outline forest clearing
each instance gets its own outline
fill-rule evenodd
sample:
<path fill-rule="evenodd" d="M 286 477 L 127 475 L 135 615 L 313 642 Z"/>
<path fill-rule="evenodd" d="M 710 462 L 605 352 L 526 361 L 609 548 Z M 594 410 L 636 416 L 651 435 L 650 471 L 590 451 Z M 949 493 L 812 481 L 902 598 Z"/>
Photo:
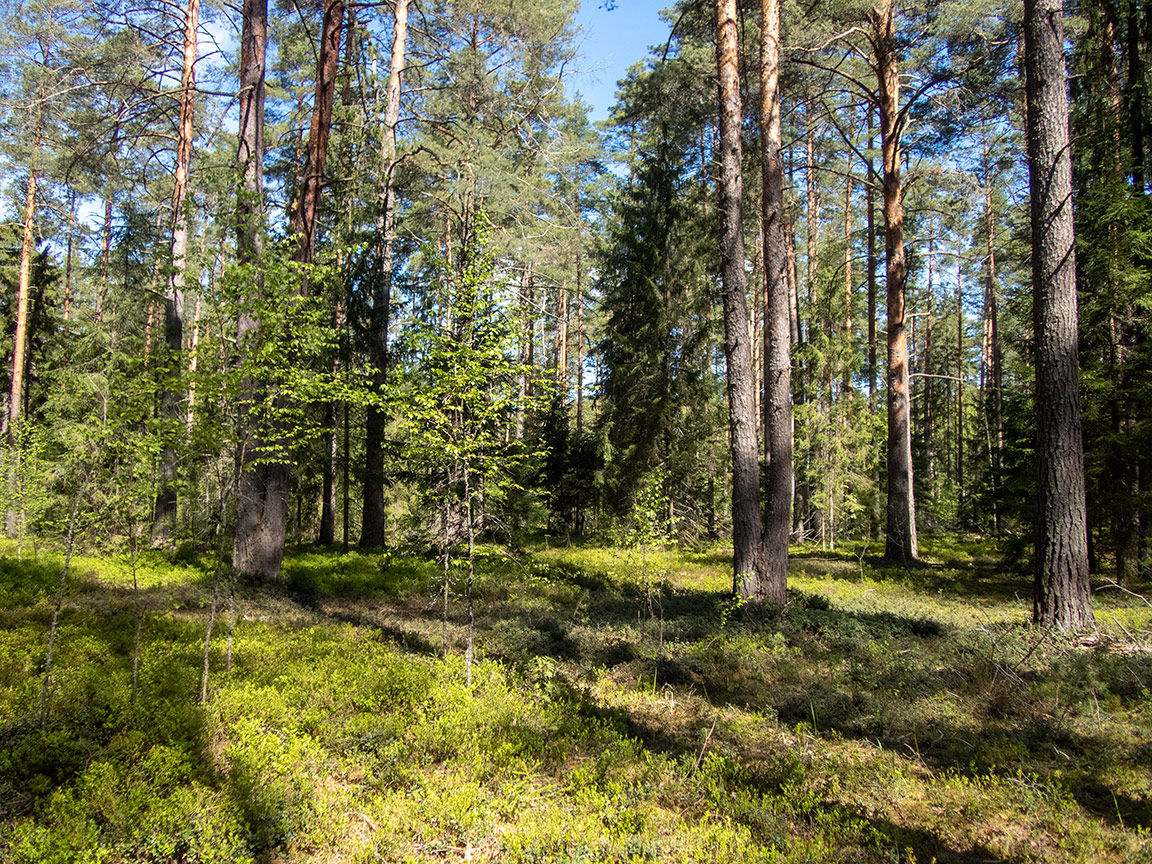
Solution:
<path fill-rule="evenodd" d="M 1004 568 L 988 542 L 925 539 L 924 563 L 912 569 L 881 564 L 862 543 L 834 552 L 795 548 L 786 607 L 742 603 L 730 594 L 730 548 L 673 549 L 551 545 L 538 538 L 524 549 L 482 548 L 477 559 L 477 659 L 470 690 L 463 670 L 464 607 L 454 599 L 448 613 L 449 656 L 443 657 L 439 562 L 411 555 L 297 550 L 287 555 L 283 583 L 221 586 L 212 635 L 206 704 L 199 704 L 205 632 L 213 597 L 213 562 L 144 555 L 132 590 L 130 561 L 77 557 L 62 614 L 45 715 L 37 717 L 43 647 L 59 581 L 59 558 L 3 559 L 0 710 L 0 846 L 9 862 L 146 861 L 440 861 L 1135 862 L 1152 860 L 1152 663 L 1152 606 L 1123 591 L 1097 590 L 1094 603 L 1099 632 L 1085 639 L 1031 626 L 1027 576 Z M 133 698 L 132 661 L 137 612 L 142 616 L 138 684 Z"/>

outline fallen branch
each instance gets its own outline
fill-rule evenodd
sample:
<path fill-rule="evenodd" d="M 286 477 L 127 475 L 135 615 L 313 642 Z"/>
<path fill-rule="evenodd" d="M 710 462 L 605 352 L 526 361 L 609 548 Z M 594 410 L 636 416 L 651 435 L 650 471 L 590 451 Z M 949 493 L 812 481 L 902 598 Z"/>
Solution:
<path fill-rule="evenodd" d="M 1152 608 L 1152 601 L 1150 601 L 1143 595 L 1136 593 L 1112 580 L 1106 580 L 1105 583 L 1104 588 L 1114 588 L 1140 600 L 1146 605 Z"/>

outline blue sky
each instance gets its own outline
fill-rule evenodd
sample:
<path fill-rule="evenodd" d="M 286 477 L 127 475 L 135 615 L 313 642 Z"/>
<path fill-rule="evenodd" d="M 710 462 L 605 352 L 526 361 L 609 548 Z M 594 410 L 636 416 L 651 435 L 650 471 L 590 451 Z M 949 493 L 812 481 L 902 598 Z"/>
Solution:
<path fill-rule="evenodd" d="M 582 7 L 575 17 L 583 32 L 579 50 L 581 56 L 578 73 L 572 76 L 571 85 L 592 108 L 591 117 L 596 121 L 604 119 L 615 100 L 616 82 L 623 77 L 628 67 L 644 58 L 649 46 L 666 42 L 670 26 L 658 17 L 661 10 L 672 5 L 673 0 L 616 0 L 614 9 L 606 9 L 605 0 L 581 0 Z"/>

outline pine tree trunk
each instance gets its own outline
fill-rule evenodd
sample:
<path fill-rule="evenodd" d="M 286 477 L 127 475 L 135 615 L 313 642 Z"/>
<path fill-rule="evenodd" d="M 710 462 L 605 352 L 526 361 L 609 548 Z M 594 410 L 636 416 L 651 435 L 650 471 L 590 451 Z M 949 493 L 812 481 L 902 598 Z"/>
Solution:
<path fill-rule="evenodd" d="M 27 189 L 20 262 L 19 263 L 15 338 L 14 342 L 8 422 L 9 450 L 9 500 L 15 502 L 19 479 L 17 468 L 21 413 L 24 402 L 24 375 L 28 337 L 28 307 L 31 284 L 31 264 L 35 249 L 34 223 L 37 182 L 37 172 L 34 167 L 30 172 Z M 9 538 L 18 534 L 19 513 L 14 503 L 9 505 L 6 517 L 6 528 Z"/>
<path fill-rule="evenodd" d="M 993 456 L 992 463 L 993 519 L 995 535 L 999 536 L 1001 529 L 1000 501 L 998 492 L 1003 471 L 1004 435 L 1002 405 L 1002 367 L 999 341 L 997 277 L 995 251 L 995 216 L 993 208 L 991 180 L 991 167 L 986 130 L 982 132 L 986 247 L 985 294 L 987 345 L 986 363 L 988 374 L 988 393 L 984 403 L 984 409 L 991 431 Z"/>
<path fill-rule="evenodd" d="M 397 125 L 399 120 L 402 79 L 405 62 L 409 0 L 395 0 L 394 20 L 387 103 L 385 109 L 383 136 L 384 146 L 381 158 L 381 212 L 377 223 L 380 269 L 373 294 L 372 325 L 372 361 L 377 370 L 373 384 L 375 390 L 382 394 L 386 381 L 389 358 L 388 336 L 391 314 L 391 298 L 396 195 L 394 173 L 396 165 Z M 383 546 L 386 542 L 387 512 L 384 500 L 384 442 L 387 419 L 383 409 L 369 406 L 366 412 L 365 474 L 360 545 L 367 548 Z"/>
<path fill-rule="evenodd" d="M 910 377 L 905 311 L 906 264 L 903 235 L 904 215 L 899 139 L 904 121 L 899 111 L 898 49 L 896 44 L 894 0 L 882 0 L 874 18 L 881 131 L 883 211 L 885 226 L 888 368 L 888 431 L 886 556 L 907 563 L 917 558 L 918 550 L 913 492 L 913 471 L 911 453 Z"/>
<path fill-rule="evenodd" d="M 764 230 L 764 316 L 765 448 L 768 455 L 767 509 L 763 535 L 764 596 L 778 602 L 785 600 L 792 497 L 793 465 L 791 386 L 791 339 L 789 287 L 786 273 L 787 247 L 784 230 L 783 173 L 781 154 L 781 135 L 779 77 L 780 0 L 761 0 L 761 104 L 760 108 L 763 185 L 762 209 Z"/>
<path fill-rule="evenodd" d="M 322 425 L 327 434 L 326 451 L 322 469 L 322 483 L 321 516 L 316 542 L 321 545 L 332 545 L 335 541 L 335 522 L 336 500 L 335 480 L 337 449 L 336 407 L 334 403 L 330 402 L 325 405 Z"/>
<path fill-rule="evenodd" d="M 759 456 L 754 409 L 753 382 L 743 236 L 741 140 L 741 100 L 738 70 L 738 38 L 736 0 L 716 0 L 717 43 L 716 48 L 719 97 L 720 201 L 719 205 L 725 342 L 733 479 L 734 592 L 743 597 L 759 597 L 762 592 L 761 538 L 762 534 L 759 481 Z"/>
<path fill-rule="evenodd" d="M 307 146 L 299 184 L 299 198 L 291 213 L 290 224 L 295 240 L 293 260 L 306 264 L 312 263 L 315 255 L 316 231 L 320 199 L 324 184 L 324 178 L 335 97 L 336 80 L 339 63 L 340 38 L 344 12 L 344 0 L 328 0 L 323 17 L 314 99 Z M 307 279 L 301 292 L 307 294 Z"/>
<path fill-rule="evenodd" d="M 964 436 L 965 430 L 964 417 L 964 324 L 963 290 L 962 277 L 962 261 L 958 245 L 956 262 L 957 364 L 956 465 L 958 508 L 958 522 L 961 528 L 964 524 L 965 479 L 964 468 Z"/>
<path fill-rule="evenodd" d="M 582 252 L 579 244 L 576 251 L 576 315 L 577 337 L 576 362 L 576 428 L 578 432 L 583 430 L 584 353 L 583 293 Z M 582 231 L 578 238 L 578 243 L 582 241 Z"/>
<path fill-rule="evenodd" d="M 923 321 L 923 335 L 924 343 L 920 365 L 924 375 L 922 390 L 922 438 L 924 454 L 924 469 L 931 488 L 936 475 L 936 452 L 934 408 L 938 388 L 935 376 L 934 349 L 935 297 L 936 224 L 934 218 L 929 224 L 927 263 L 926 306 Z"/>
<path fill-rule="evenodd" d="M 854 183 L 851 172 L 852 164 L 849 156 L 846 167 L 844 210 L 844 290 L 845 306 L 843 332 L 847 349 L 851 347 L 853 331 L 853 310 L 855 289 L 853 282 L 853 250 L 852 233 L 853 223 L 852 196 Z M 841 380 L 841 396 L 849 396 L 852 388 L 851 361 L 846 361 Z"/>
<path fill-rule="evenodd" d="M 877 308 L 876 276 L 877 272 L 875 201 L 875 189 L 877 178 L 871 155 L 868 160 L 867 209 L 867 288 L 869 396 L 870 401 L 874 398 L 877 387 L 877 330 L 876 326 Z M 873 150 L 874 140 L 870 134 L 869 143 L 869 151 Z M 868 108 L 869 122 L 871 128 L 872 110 Z"/>
<path fill-rule="evenodd" d="M 183 348 L 184 308 L 189 228 L 186 201 L 194 136 L 195 98 L 195 68 L 200 0 L 189 0 L 185 13 L 180 105 L 174 182 L 170 272 L 165 302 L 165 339 L 172 367 L 178 369 Z M 161 452 L 158 466 L 159 484 L 154 506 L 153 543 L 166 542 L 176 517 L 177 507 L 177 453 L 174 446 L 166 445 Z M 173 388 L 171 381 L 166 381 L 162 398 L 164 417 L 170 421 L 178 421 L 180 417 L 179 395 Z"/>
<path fill-rule="evenodd" d="M 240 419 L 240 443 L 237 461 L 238 475 L 233 567 L 237 575 L 273 579 L 280 575 L 287 524 L 288 467 L 281 462 L 260 463 L 258 438 L 273 434 L 274 430 L 257 428 L 265 421 L 255 409 L 244 410 Z M 237 262 L 256 267 L 251 290 L 258 293 L 263 289 L 259 271 L 263 248 L 263 179 L 265 68 L 268 23 L 267 0 L 244 0 L 241 44 L 238 147 L 238 172 L 241 179 L 237 212 Z M 242 311 L 237 322 L 237 343 L 242 355 L 255 352 L 261 322 Z M 258 403 L 257 382 L 249 379 L 243 383 L 247 405 Z"/>
<path fill-rule="evenodd" d="M 1094 623 L 1090 601 L 1084 471 L 1078 369 L 1078 326 L 1071 174 L 1062 10 L 1059 0 L 1025 0 L 1024 13 L 1028 148 L 1031 207 L 1036 377 L 1038 492 L 1034 618 L 1037 623 L 1065 630 L 1077 629 Z"/>

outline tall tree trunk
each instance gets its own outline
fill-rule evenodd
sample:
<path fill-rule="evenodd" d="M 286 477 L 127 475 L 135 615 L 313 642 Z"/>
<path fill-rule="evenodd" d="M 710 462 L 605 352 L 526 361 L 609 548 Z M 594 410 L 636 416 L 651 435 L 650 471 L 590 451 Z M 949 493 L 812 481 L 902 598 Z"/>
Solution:
<path fill-rule="evenodd" d="M 38 173 L 34 167 L 30 172 L 26 190 L 26 204 L 24 213 L 22 243 L 18 274 L 18 288 L 16 318 L 16 329 L 13 352 L 8 424 L 9 434 L 14 437 L 18 432 L 18 426 L 24 401 L 24 377 L 29 326 L 28 311 L 31 287 L 31 267 L 35 249 L 34 220 Z"/>
<path fill-rule="evenodd" d="M 194 135 L 195 99 L 195 70 L 200 0 L 188 0 L 184 25 L 183 60 L 173 199 L 170 271 L 165 301 L 165 339 L 172 369 L 179 369 L 183 346 L 184 312 L 189 225 L 186 203 Z M 154 508 L 153 543 L 167 540 L 177 512 L 177 452 L 171 442 L 161 450 L 158 468 L 159 482 Z M 170 375 L 164 384 L 163 409 L 165 419 L 176 425 L 180 418 L 179 395 L 174 388 L 175 375 Z"/>
<path fill-rule="evenodd" d="M 763 184 L 762 211 L 764 230 L 764 321 L 765 449 L 768 455 L 767 511 L 765 517 L 763 540 L 763 595 L 780 603 L 785 601 L 793 474 L 791 387 L 791 317 L 787 274 L 787 245 L 784 230 L 783 171 L 781 155 L 781 136 L 779 74 L 780 0 L 761 0 L 761 103 L 760 110 Z"/>
<path fill-rule="evenodd" d="M 934 408 L 938 388 L 935 376 L 934 350 L 935 298 L 936 223 L 933 217 L 928 226 L 929 231 L 927 261 L 926 308 L 923 321 L 923 350 L 920 365 L 924 375 L 922 389 L 922 440 L 925 457 L 924 466 L 930 489 L 936 476 L 936 452 Z M 944 476 L 948 477 L 948 467 L 946 463 Z M 948 450 L 945 446 L 946 462 Z"/>
<path fill-rule="evenodd" d="M 761 549 L 762 531 L 759 482 L 759 448 L 757 443 L 749 330 L 743 235 L 742 190 L 741 101 L 738 68 L 738 38 L 736 0 L 716 0 L 717 41 L 716 46 L 719 107 L 720 182 L 719 187 L 720 242 L 731 448 L 733 465 L 733 497 L 734 591 L 742 597 L 758 597 L 763 592 Z"/>
<path fill-rule="evenodd" d="M 989 375 L 990 406 L 986 404 L 985 411 L 990 417 L 993 440 L 993 517 L 995 534 L 999 536 L 1001 528 L 1001 510 L 998 490 L 1003 471 L 1004 435 L 1002 401 L 1002 362 L 999 342 L 998 295 L 995 250 L 995 216 L 993 208 L 991 180 L 991 169 L 986 130 L 983 134 L 983 180 L 985 200 L 986 258 L 985 284 L 986 323 L 988 338 L 988 354 L 986 362 Z"/>
<path fill-rule="evenodd" d="M 299 185 L 299 193 L 290 214 L 290 224 L 295 240 L 292 259 L 306 265 L 314 263 L 319 209 L 324 182 L 339 63 L 340 41 L 344 12 L 344 0 L 331 0 L 326 4 L 322 22 L 313 107 Z M 334 477 L 335 439 L 335 407 L 330 401 L 324 407 L 323 426 L 328 432 L 328 446 L 323 465 L 323 490 L 321 516 L 317 541 L 328 546 L 334 541 L 335 491 Z M 300 288 L 303 295 L 309 292 L 309 276 L 305 271 Z M 338 359 L 333 359 L 333 372 L 338 369 Z"/>
<path fill-rule="evenodd" d="M 9 413 L 7 426 L 9 439 L 9 497 L 10 503 L 6 516 L 6 529 L 9 537 L 15 537 L 19 530 L 20 515 L 15 503 L 19 480 L 19 473 L 17 467 L 19 460 L 21 411 L 24 404 L 24 376 L 28 338 L 28 310 L 31 282 L 31 264 L 35 249 L 34 223 L 37 180 L 37 172 L 34 167 L 30 172 L 27 188 L 21 251 L 18 274 L 18 291 L 16 317 L 16 329 L 13 352 Z M 39 132 L 37 132 L 37 150 L 39 142 Z"/>
<path fill-rule="evenodd" d="M 396 164 L 396 146 L 407 36 L 408 0 L 395 0 L 394 21 L 387 101 L 385 109 L 381 163 L 381 211 L 377 223 L 380 269 L 373 294 L 372 325 L 372 358 L 377 370 L 373 386 L 381 394 L 385 385 L 389 359 L 388 336 L 390 321 L 396 194 L 394 176 Z M 384 441 L 387 419 L 384 410 L 369 405 L 366 414 L 366 434 L 364 494 L 360 545 L 364 547 L 380 547 L 386 542 L 387 514 L 384 499 Z"/>
<path fill-rule="evenodd" d="M 877 179 L 871 153 L 875 140 L 870 136 L 869 141 L 869 158 L 867 166 L 868 181 L 866 190 L 867 198 L 867 289 L 869 393 L 870 401 L 874 398 L 877 387 L 877 335 L 876 320 L 877 314 L 876 281 L 877 267 L 875 219 L 875 190 Z M 870 106 L 868 112 L 870 130 L 873 114 Z"/>
<path fill-rule="evenodd" d="M 268 458 L 265 441 L 278 435 L 257 407 L 249 407 L 242 412 L 239 450 L 237 462 L 238 479 L 233 564 L 236 574 L 270 579 L 279 578 L 287 526 L 288 465 L 281 461 L 261 461 L 261 457 Z M 254 266 L 255 276 L 249 289 L 259 294 L 263 289 L 260 271 L 263 248 L 263 184 L 265 65 L 268 23 L 267 0 L 244 0 L 241 40 L 238 147 L 238 172 L 241 180 L 238 192 L 237 263 Z M 237 340 L 240 352 L 246 356 L 255 353 L 260 335 L 260 322 L 245 310 L 237 318 Z M 256 406 L 259 402 L 259 383 L 249 378 L 243 383 L 247 405 Z"/>
<path fill-rule="evenodd" d="M 186 432 L 190 437 L 195 420 L 196 392 L 196 374 L 198 366 L 198 354 L 200 335 L 200 326 L 203 296 L 201 292 L 197 292 L 194 315 L 192 333 L 189 348 L 189 369 L 190 377 L 188 389 L 188 397 L 186 419 Z"/>
<path fill-rule="evenodd" d="M 964 317 L 961 249 L 958 242 L 956 261 L 957 365 L 956 466 L 958 512 L 957 516 L 959 525 L 963 528 L 964 522 L 965 481 L 964 470 L 964 337 Z"/>
<path fill-rule="evenodd" d="M 906 562 L 917 559 L 918 551 L 913 490 L 913 471 L 911 453 L 910 388 L 909 359 L 905 318 L 905 292 L 907 273 L 903 236 L 904 220 L 900 138 L 904 121 L 899 109 L 898 47 L 896 42 L 894 0 L 882 0 L 874 20 L 881 132 L 883 212 L 885 224 L 888 369 L 888 445 L 887 478 L 888 484 L 886 556 Z"/>
<path fill-rule="evenodd" d="M 322 469 L 321 515 L 317 537 L 317 543 L 321 545 L 331 545 L 335 543 L 336 481 L 335 473 L 337 453 L 336 403 L 328 402 L 324 406 L 323 425 L 327 436 L 326 451 Z"/>
<path fill-rule="evenodd" d="M 799 340 L 803 342 L 811 339 L 811 320 L 815 292 L 819 231 L 819 204 L 815 156 L 816 134 L 815 100 L 809 96 L 805 104 L 806 118 L 805 150 L 806 274 L 806 306 L 809 317 L 806 327 L 800 315 L 798 288 L 794 300 Z M 801 452 L 794 488 L 794 517 L 798 529 L 798 540 L 803 543 L 810 531 L 815 532 L 821 516 L 811 503 L 812 495 L 811 465 L 813 453 L 811 447 Z M 797 369 L 796 402 L 801 405 L 808 401 L 809 394 L 807 388 L 810 378 L 811 367 L 801 361 Z"/>
<path fill-rule="evenodd" d="M 299 198 L 291 214 L 290 224 L 295 238 L 294 260 L 308 265 L 314 260 L 319 205 L 323 186 L 334 103 L 344 11 L 344 0 L 327 0 L 323 18 L 314 99 L 307 146 L 300 181 Z M 307 278 L 305 280 L 303 293 L 307 293 Z"/>
<path fill-rule="evenodd" d="M 1036 375 L 1038 510 L 1035 558 L 1034 618 L 1037 623 L 1068 631 L 1094 623 L 1090 600 L 1081 413 L 1078 377 L 1078 322 L 1069 134 L 1062 12 L 1059 0 L 1025 0 L 1024 13 L 1028 150 L 1031 209 Z"/>
<path fill-rule="evenodd" d="M 584 353 L 583 293 L 582 272 L 582 251 L 579 244 L 576 251 L 576 311 L 577 333 L 576 368 L 576 428 L 578 432 L 583 430 Z M 582 230 L 578 237 L 578 245 L 582 240 Z"/>
<path fill-rule="evenodd" d="M 844 210 L 844 288 L 845 306 L 843 327 L 846 349 L 851 347 L 853 331 L 853 311 L 854 299 L 852 225 L 853 219 L 852 202 L 853 184 L 851 156 L 848 157 L 846 168 Z M 847 359 L 842 373 L 841 388 L 841 396 L 848 396 L 852 387 L 852 376 L 851 361 Z"/>

